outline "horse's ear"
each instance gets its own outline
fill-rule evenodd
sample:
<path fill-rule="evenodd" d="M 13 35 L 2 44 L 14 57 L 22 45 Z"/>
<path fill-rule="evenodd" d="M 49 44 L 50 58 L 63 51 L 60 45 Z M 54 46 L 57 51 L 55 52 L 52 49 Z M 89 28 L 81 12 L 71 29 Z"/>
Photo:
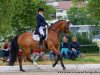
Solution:
<path fill-rule="evenodd" d="M 68 25 L 69 23 L 70 25 L 70 20 L 66 20 Z"/>

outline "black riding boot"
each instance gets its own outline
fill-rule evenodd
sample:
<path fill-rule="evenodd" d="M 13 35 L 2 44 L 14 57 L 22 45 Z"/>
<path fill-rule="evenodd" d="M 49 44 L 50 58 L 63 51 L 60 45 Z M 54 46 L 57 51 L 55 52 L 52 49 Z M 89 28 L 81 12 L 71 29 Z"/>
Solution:
<path fill-rule="evenodd" d="M 42 35 L 41 34 L 39 44 L 39 48 L 42 48 L 42 41 L 46 38 Z"/>

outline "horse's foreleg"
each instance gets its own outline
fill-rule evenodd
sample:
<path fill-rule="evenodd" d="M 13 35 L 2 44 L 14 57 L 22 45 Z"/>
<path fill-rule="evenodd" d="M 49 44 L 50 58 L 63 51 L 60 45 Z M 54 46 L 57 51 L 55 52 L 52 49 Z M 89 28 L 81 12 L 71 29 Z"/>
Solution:
<path fill-rule="evenodd" d="M 56 59 L 54 64 L 51 66 L 55 67 L 59 60 L 59 56 L 57 56 L 57 59 Z"/>
<path fill-rule="evenodd" d="M 23 52 L 22 54 L 19 55 L 18 53 L 18 59 L 19 63 L 20 71 L 25 72 L 25 71 L 22 67 L 22 63 L 24 56 Z"/>
<path fill-rule="evenodd" d="M 64 65 L 62 56 L 60 54 L 59 56 L 61 64 L 61 65 L 63 68 L 64 71 L 66 69 Z"/>
<path fill-rule="evenodd" d="M 61 65 L 63 68 L 64 71 L 66 69 L 64 65 L 63 60 L 61 53 L 59 53 L 58 56 L 58 60 L 60 61 Z M 57 50 L 60 51 L 58 46 Z"/>
<path fill-rule="evenodd" d="M 60 59 L 61 65 L 65 71 L 65 69 L 66 69 L 64 65 L 62 56 L 59 54 L 57 57 L 56 61 L 55 62 L 52 66 L 53 66 L 54 68 Z"/>
<path fill-rule="evenodd" d="M 51 51 L 52 49 L 52 53 L 53 52 L 57 55 L 61 54 L 60 53 L 54 46 L 52 43 L 47 45 L 49 46 L 48 47 Z M 54 64 L 51 66 L 55 67 L 59 60 L 59 56 L 57 56 L 57 59 L 56 59 Z"/>

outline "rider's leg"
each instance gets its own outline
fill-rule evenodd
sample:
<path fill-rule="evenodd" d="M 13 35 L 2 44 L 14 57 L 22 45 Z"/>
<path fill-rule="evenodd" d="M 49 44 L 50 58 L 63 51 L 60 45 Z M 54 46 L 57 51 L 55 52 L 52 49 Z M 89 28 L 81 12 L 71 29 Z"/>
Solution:
<path fill-rule="evenodd" d="M 43 39 L 44 40 L 46 35 L 45 34 L 44 27 L 41 27 L 39 28 L 40 36 L 39 46 L 41 49 L 42 45 L 41 47 L 42 44 Z"/>
<path fill-rule="evenodd" d="M 42 46 L 42 41 L 44 40 L 44 36 L 42 35 L 41 34 L 39 44 L 39 48 L 43 47 Z"/>

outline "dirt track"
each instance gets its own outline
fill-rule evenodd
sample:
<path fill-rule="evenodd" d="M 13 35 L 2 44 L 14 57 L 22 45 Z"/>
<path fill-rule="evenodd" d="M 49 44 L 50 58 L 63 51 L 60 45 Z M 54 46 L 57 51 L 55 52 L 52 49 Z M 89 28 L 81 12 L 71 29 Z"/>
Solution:
<path fill-rule="evenodd" d="M 100 73 L 63 73 L 51 72 L 23 72 L 25 73 L 21 72 L 8 72 L 4 73 L 0 73 L 0 75 L 100 75 Z"/>
<path fill-rule="evenodd" d="M 67 65 L 64 66 L 66 66 L 66 70 L 62 70 L 62 67 L 59 65 L 58 65 L 54 68 L 53 69 L 51 65 L 40 65 L 37 67 L 32 66 L 34 65 L 24 65 L 23 68 L 27 71 L 25 72 L 21 72 L 19 71 L 19 67 L 17 66 L 9 67 L 11 66 L 0 66 L 0 75 L 100 75 L 100 64 L 71 64 Z"/>

